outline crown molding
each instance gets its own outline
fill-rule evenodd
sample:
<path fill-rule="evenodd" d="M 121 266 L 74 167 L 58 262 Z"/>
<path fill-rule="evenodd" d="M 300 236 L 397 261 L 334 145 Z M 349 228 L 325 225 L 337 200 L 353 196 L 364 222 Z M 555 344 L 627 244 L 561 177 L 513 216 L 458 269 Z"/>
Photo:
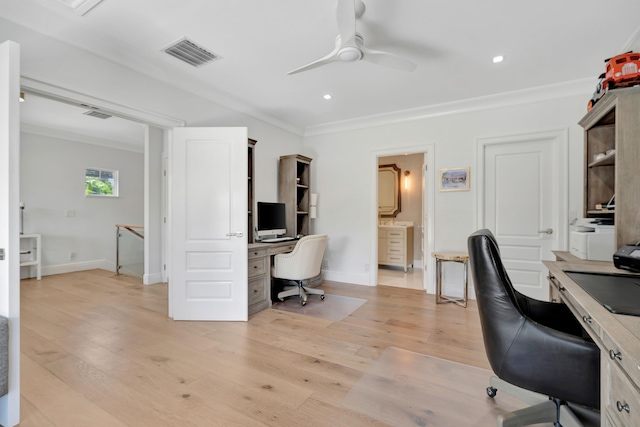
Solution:
<path fill-rule="evenodd" d="M 21 123 L 21 132 L 41 136 L 80 143 L 94 145 L 114 149 L 139 153 L 144 153 L 144 143 L 137 145 L 121 141 L 110 140 L 79 134 L 58 129 L 33 125 L 26 123 Z"/>
<path fill-rule="evenodd" d="M 589 78 L 527 89 L 434 105 L 369 116 L 360 118 L 317 125 L 307 127 L 304 134 L 304 138 L 315 136 L 381 126 L 385 126 L 438 117 L 454 115 L 490 109 L 504 108 L 508 107 L 576 96 L 585 96 L 585 106 L 595 86 L 594 79 Z"/>

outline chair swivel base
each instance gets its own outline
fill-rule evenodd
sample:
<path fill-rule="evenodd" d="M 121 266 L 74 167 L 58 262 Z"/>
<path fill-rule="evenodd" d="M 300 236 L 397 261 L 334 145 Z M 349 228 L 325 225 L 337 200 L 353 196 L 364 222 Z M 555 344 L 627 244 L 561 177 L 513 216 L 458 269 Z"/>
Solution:
<path fill-rule="evenodd" d="M 493 375 L 490 379 L 490 385 L 487 389 L 487 393 L 492 399 L 496 396 L 498 389 L 532 406 L 501 415 L 497 419 L 499 427 L 516 427 L 548 422 L 553 422 L 554 426 L 575 427 L 600 426 L 600 416 L 599 412 L 580 406 L 550 398 L 542 394 L 533 392 L 513 385 Z"/>
<path fill-rule="evenodd" d="M 283 302 L 285 298 L 292 296 L 299 296 L 301 305 L 306 305 L 308 297 L 308 294 L 320 295 L 321 301 L 325 299 L 324 291 L 319 289 L 311 288 L 304 286 L 300 283 L 298 283 L 297 286 L 285 286 L 284 290 L 278 293 L 278 299 Z"/>

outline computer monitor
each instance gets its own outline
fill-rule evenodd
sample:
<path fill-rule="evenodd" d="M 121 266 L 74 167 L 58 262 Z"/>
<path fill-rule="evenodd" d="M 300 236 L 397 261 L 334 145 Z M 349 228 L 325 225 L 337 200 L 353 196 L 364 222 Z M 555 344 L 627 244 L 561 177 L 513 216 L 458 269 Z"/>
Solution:
<path fill-rule="evenodd" d="M 283 203 L 267 202 L 257 202 L 257 237 L 285 235 L 286 231 L 286 223 L 285 204 Z"/>

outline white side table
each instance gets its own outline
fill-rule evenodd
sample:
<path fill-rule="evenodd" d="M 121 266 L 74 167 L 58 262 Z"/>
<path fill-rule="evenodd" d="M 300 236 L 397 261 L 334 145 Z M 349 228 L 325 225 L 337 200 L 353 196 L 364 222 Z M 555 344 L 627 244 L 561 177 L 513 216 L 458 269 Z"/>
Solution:
<path fill-rule="evenodd" d="M 20 267 L 36 267 L 36 276 L 37 280 L 41 280 L 41 234 L 22 234 L 20 237 Z"/>

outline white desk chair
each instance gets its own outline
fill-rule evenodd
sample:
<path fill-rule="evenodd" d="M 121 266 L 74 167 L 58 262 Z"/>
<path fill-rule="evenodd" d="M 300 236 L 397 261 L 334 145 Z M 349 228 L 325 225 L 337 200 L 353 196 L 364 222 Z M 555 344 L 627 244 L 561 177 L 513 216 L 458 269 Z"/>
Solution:
<path fill-rule="evenodd" d="M 292 281 L 296 282 L 298 286 L 285 286 L 284 290 L 278 293 L 278 299 L 283 302 L 286 297 L 298 295 L 302 305 L 306 305 L 307 299 L 307 294 L 313 294 L 320 295 L 321 300 L 324 300 L 324 291 L 305 286 L 309 281 L 320 274 L 323 257 L 327 242 L 327 234 L 319 234 L 302 237 L 297 243 L 293 251 L 289 253 L 279 254 L 274 257 L 274 264 L 272 270 L 272 277 L 277 280 Z"/>

